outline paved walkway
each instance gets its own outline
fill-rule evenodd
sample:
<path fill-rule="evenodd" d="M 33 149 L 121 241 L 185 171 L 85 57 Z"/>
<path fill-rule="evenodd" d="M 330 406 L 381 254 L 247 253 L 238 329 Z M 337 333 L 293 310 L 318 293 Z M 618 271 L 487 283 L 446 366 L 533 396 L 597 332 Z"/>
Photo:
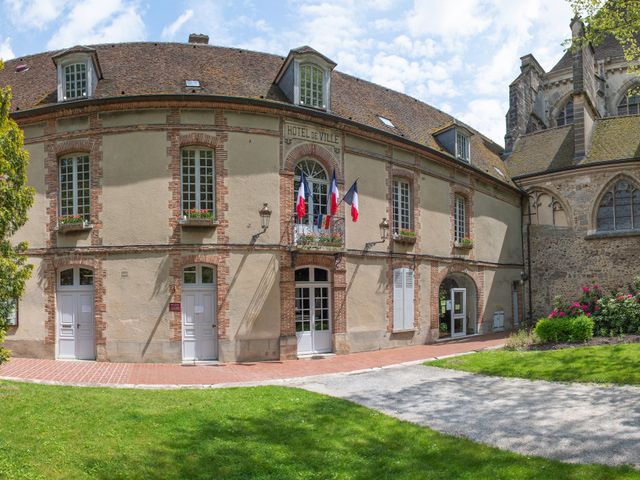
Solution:
<path fill-rule="evenodd" d="M 0 367 L 0 379 L 37 381 L 47 383 L 106 386 L 144 386 L 153 387 L 217 385 L 235 383 L 245 383 L 364 370 L 369 369 L 462 353 L 498 346 L 504 343 L 505 334 L 501 333 L 428 345 L 420 345 L 368 352 L 331 356 L 320 359 L 205 365 L 145 364 L 46 360 L 21 358 L 15 358 Z"/>
<path fill-rule="evenodd" d="M 574 463 L 597 463 L 613 465 L 630 464 L 640 467 L 640 387 L 597 386 L 588 384 L 567 384 L 483 376 L 457 371 L 414 365 L 382 369 L 359 373 L 283 381 L 279 383 L 347 399 L 401 419 L 430 427 L 440 432 L 463 436 L 483 443 L 529 455 L 536 455 Z"/>

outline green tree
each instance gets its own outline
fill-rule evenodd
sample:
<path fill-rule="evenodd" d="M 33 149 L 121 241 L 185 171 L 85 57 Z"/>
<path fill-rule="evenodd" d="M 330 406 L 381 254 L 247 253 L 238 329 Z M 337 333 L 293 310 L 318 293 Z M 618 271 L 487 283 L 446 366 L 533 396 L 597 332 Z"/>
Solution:
<path fill-rule="evenodd" d="M 589 42 L 596 46 L 602 42 L 608 35 L 612 36 L 619 42 L 623 49 L 625 59 L 629 62 L 629 70 L 637 73 L 639 69 L 638 62 L 640 58 L 640 46 L 638 42 L 638 32 L 640 32 L 640 1 L 636 0 L 568 0 L 574 12 L 585 23 L 585 37 L 574 42 L 574 47 L 580 47 L 582 43 Z"/>
<path fill-rule="evenodd" d="M 34 190 L 26 185 L 27 177 L 28 152 L 23 149 L 24 139 L 21 129 L 9 116 L 11 97 L 10 87 L 0 88 L 0 363 L 5 362 L 10 353 L 1 347 L 6 331 L 6 323 L 16 299 L 21 297 L 24 291 L 26 281 L 31 274 L 32 266 L 28 264 L 24 253 L 28 247 L 25 241 L 14 246 L 10 241 L 12 236 L 27 220 L 27 212 L 33 202 Z M 0 70 L 4 67 L 0 59 Z"/>

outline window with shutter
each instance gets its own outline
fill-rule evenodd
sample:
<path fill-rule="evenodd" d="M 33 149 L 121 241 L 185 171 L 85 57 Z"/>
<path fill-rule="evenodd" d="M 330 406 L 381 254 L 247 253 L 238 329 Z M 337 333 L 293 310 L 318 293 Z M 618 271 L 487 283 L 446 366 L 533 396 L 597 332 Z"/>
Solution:
<path fill-rule="evenodd" d="M 393 331 L 410 330 L 414 328 L 414 273 L 412 269 L 406 268 L 398 268 L 393 270 L 393 287 L 394 291 L 393 306 L 394 317 L 393 320 Z"/>

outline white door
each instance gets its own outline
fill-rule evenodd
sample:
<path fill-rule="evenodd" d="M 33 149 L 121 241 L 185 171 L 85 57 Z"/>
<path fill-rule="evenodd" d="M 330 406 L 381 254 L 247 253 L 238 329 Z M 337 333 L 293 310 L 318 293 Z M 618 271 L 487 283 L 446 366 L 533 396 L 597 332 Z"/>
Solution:
<path fill-rule="evenodd" d="M 329 271 L 319 268 L 302 268 L 295 271 L 296 280 L 295 289 L 295 314 L 297 345 L 298 354 L 328 353 L 332 351 L 330 295 Z"/>
<path fill-rule="evenodd" d="M 75 267 L 60 271 L 58 277 L 57 302 L 57 358 L 62 359 L 95 360 L 96 356 L 93 272 L 88 269 Z"/>
<path fill-rule="evenodd" d="M 182 317 L 182 361 L 209 361 L 218 359 L 218 332 L 216 316 L 216 290 L 214 281 L 215 275 L 213 268 L 202 266 L 191 266 L 185 268 L 183 272 Z"/>
<path fill-rule="evenodd" d="M 462 288 L 452 288 L 451 293 L 452 308 L 451 311 L 451 333 L 453 337 L 466 335 L 466 289 Z"/>

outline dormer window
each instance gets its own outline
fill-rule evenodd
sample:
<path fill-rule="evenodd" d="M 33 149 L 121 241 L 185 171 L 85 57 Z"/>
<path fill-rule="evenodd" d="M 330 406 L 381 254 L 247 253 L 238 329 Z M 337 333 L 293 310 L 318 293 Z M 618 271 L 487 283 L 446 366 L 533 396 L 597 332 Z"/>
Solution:
<path fill-rule="evenodd" d="M 276 77 L 275 82 L 285 95 L 293 104 L 316 109 L 330 110 L 330 93 L 331 73 L 337 64 L 310 47 L 306 46 L 291 50 Z"/>
<path fill-rule="evenodd" d="M 73 63 L 63 67 L 64 77 L 64 96 L 63 100 L 70 100 L 80 98 L 87 97 L 87 68 L 86 63 Z"/>
<path fill-rule="evenodd" d="M 57 71 L 58 86 L 57 90 L 59 102 L 77 100 L 92 97 L 97 86 L 98 81 L 102 76 L 96 50 L 88 47 L 77 46 L 54 55 L 52 59 L 56 65 Z"/>
<path fill-rule="evenodd" d="M 460 130 L 456 130 L 456 158 L 467 163 L 470 163 L 470 139 L 465 133 Z"/>
<path fill-rule="evenodd" d="M 324 70 L 313 64 L 300 64 L 300 104 L 316 108 L 326 108 L 324 100 Z"/>

